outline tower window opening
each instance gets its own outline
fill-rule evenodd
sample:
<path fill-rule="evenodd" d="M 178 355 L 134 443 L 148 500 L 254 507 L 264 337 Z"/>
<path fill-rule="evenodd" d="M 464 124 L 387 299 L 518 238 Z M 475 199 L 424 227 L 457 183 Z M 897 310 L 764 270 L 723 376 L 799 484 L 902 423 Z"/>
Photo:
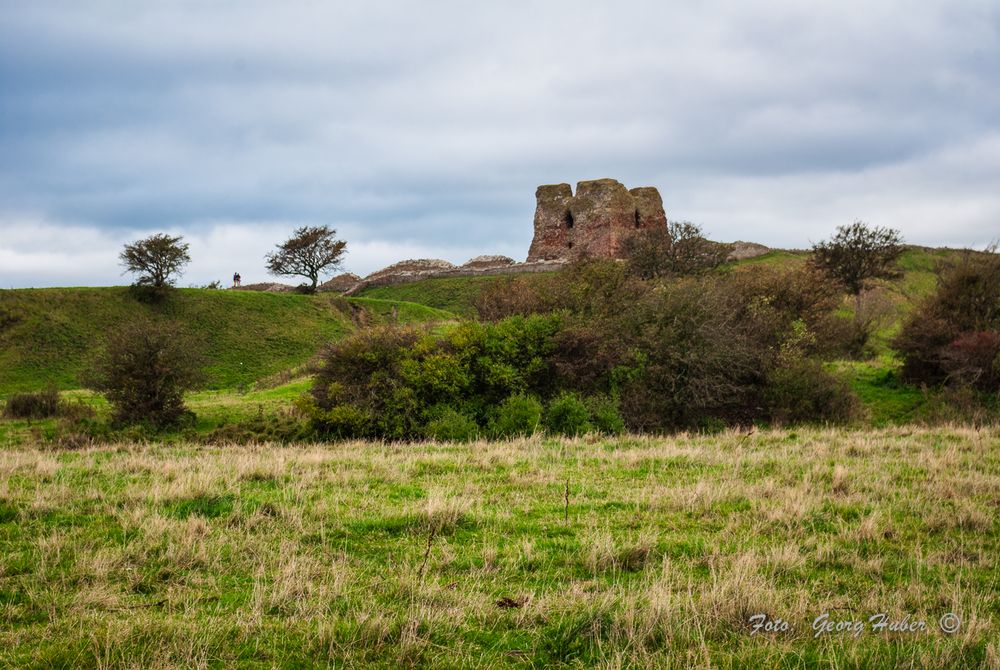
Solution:
<path fill-rule="evenodd" d="M 567 228 L 572 229 L 574 225 L 574 219 L 572 213 L 568 210 L 565 215 L 565 222 Z"/>

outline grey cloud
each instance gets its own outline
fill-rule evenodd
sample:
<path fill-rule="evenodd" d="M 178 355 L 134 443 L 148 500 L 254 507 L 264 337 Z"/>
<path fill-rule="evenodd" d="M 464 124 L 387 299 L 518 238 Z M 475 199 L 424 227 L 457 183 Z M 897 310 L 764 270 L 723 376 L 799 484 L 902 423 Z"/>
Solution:
<path fill-rule="evenodd" d="M 14 248 L 3 227 L 28 215 L 57 226 L 86 226 L 116 241 L 131 231 L 167 229 L 210 237 L 217 222 L 243 222 L 252 233 L 279 223 L 328 222 L 350 233 L 370 264 L 387 264 L 414 250 L 440 256 L 527 249 L 535 185 L 608 176 L 661 187 L 670 217 L 695 219 L 720 239 L 753 238 L 768 244 L 800 247 L 854 218 L 878 218 L 916 241 L 936 243 L 924 211 L 949 217 L 948 244 L 980 244 L 984 228 L 1000 228 L 995 191 L 1000 167 L 988 157 L 1000 127 L 1000 2 L 682 3 L 333 3 L 244 1 L 240 2 L 66 2 L 4 3 L 0 40 L 0 250 Z M 45 273 L 18 273 L 18 282 L 50 282 Z M 94 272 L 80 280 L 114 282 L 116 274 Z"/>

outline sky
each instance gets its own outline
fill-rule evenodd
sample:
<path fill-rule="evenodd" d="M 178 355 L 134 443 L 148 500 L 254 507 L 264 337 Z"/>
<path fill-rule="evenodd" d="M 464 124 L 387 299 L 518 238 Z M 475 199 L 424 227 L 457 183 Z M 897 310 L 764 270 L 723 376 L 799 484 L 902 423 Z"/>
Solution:
<path fill-rule="evenodd" d="M 1000 0 L 685 2 L 517 2 L 329 2 L 321 0 L 119 0 L 0 0 L 0 287 L 128 284 L 117 257 L 123 244 L 157 232 L 184 235 L 193 259 L 178 285 L 200 285 L 241 273 L 244 283 L 269 280 L 262 256 L 302 225 L 331 225 L 349 245 L 343 269 L 363 275 L 406 258 L 442 258 L 459 264 L 479 254 L 504 254 L 523 261 L 531 239 L 537 185 L 612 177 L 631 187 L 651 184 L 661 191 L 669 219 L 697 222 L 713 240 L 750 240 L 774 247 L 805 248 L 855 220 L 899 229 L 909 244 L 981 247 L 1000 238 Z"/>

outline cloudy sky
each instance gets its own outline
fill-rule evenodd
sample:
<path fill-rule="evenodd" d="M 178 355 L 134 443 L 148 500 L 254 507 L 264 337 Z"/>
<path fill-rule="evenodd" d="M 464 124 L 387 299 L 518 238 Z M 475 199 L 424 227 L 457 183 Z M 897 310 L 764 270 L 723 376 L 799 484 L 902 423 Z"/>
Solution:
<path fill-rule="evenodd" d="M 122 243 L 161 230 L 185 235 L 194 259 L 180 285 L 200 284 L 241 271 L 245 281 L 267 280 L 261 256 L 300 224 L 331 224 L 349 244 L 345 268 L 362 275 L 403 258 L 440 257 L 457 263 L 484 252 L 524 259 L 530 239 L 536 185 L 607 177 L 660 188 L 669 218 L 699 222 L 714 240 L 754 240 L 771 246 L 804 247 L 855 218 L 900 229 L 909 242 L 930 245 L 981 245 L 1000 237 L 1000 1 L 681 2 L 328 2 L 320 0 L 110 1 L 0 0 L 0 287 L 125 284 L 116 257 Z"/>

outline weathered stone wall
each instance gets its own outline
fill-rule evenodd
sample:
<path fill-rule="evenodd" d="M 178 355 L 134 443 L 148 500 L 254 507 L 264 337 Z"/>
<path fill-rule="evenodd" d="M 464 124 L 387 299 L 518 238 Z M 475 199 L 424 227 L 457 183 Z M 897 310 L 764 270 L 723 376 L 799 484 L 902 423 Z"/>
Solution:
<path fill-rule="evenodd" d="M 660 195 L 655 187 L 641 187 L 630 190 L 613 178 L 578 182 L 575 197 L 569 184 L 543 185 L 536 190 L 536 209 L 534 221 L 534 236 L 528 255 L 528 262 L 551 260 L 567 260 L 584 255 L 599 258 L 621 258 L 624 241 L 636 231 L 666 225 L 666 219 Z"/>

